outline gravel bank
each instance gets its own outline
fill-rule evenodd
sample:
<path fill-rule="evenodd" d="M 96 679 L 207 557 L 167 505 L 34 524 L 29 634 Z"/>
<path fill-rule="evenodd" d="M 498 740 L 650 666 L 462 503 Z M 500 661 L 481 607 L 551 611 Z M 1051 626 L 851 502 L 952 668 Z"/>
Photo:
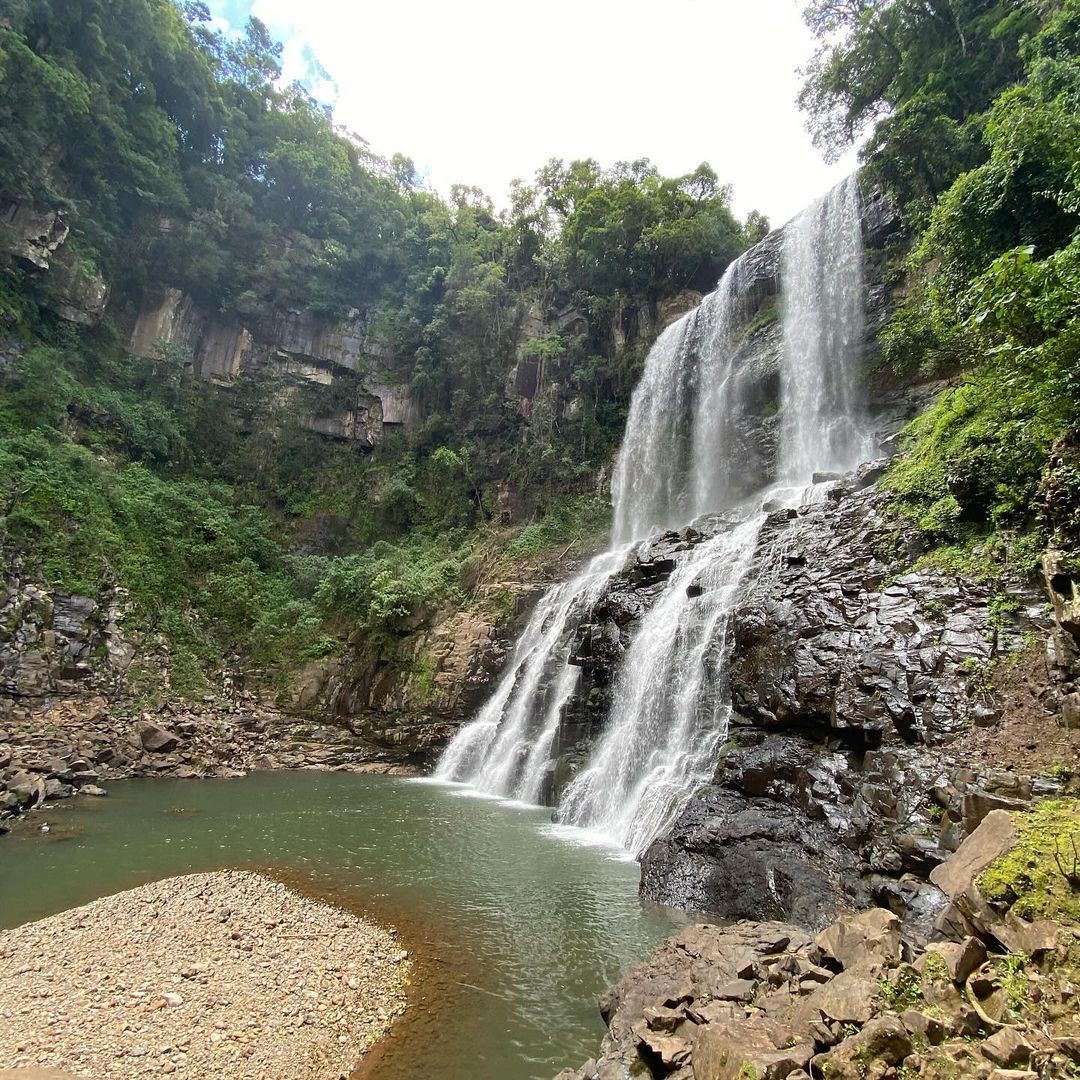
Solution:
<path fill-rule="evenodd" d="M 226 871 L 172 878 L 146 885 L 0 934 L 0 1069 L 30 1066 L 61 1069 L 97 1080 L 178 1074 L 192 1078 L 328 1080 L 348 1076 L 366 1049 L 389 1028 L 392 1018 L 404 1010 L 408 961 L 392 933 L 337 909 L 299 896 L 279 883 L 251 872 Z"/>

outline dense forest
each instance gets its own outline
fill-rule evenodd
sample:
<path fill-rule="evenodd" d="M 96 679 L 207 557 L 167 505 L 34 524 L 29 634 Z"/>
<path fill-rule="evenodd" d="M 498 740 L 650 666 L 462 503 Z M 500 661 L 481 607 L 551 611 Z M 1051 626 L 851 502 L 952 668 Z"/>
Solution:
<path fill-rule="evenodd" d="M 710 290 L 727 264 L 769 230 L 760 214 L 738 222 L 727 189 L 707 164 L 683 177 L 664 177 L 648 162 L 551 161 L 513 189 L 502 213 L 482 191 L 458 186 L 446 200 L 422 186 L 408 157 L 378 158 L 300 86 L 282 84 L 279 47 L 255 19 L 239 39 L 213 31 L 204 4 L 166 0 L 16 0 L 0 20 L 0 198 L 63 211 L 80 273 L 108 281 L 111 302 L 100 326 L 74 327 L 39 302 L 35 271 L 12 257 L 0 268 L 0 545 L 8 558 L 23 552 L 51 585 L 92 594 L 113 580 L 126 589 L 143 630 L 171 643 L 175 691 L 202 693 L 207 666 L 234 652 L 274 676 L 359 638 L 390 654 L 399 636 L 447 604 L 466 604 L 480 559 L 515 559 L 603 534 L 609 512 L 596 481 L 615 451 L 649 335 L 620 341 L 614 327 L 624 309 L 650 309 L 684 289 Z M 952 384 L 915 426 L 889 481 L 941 560 L 993 575 L 1030 572 L 1048 539 L 1080 552 L 1080 448 L 1075 431 L 1080 379 L 1080 3 L 1075 0 L 814 0 L 804 13 L 821 46 L 807 67 L 800 103 L 826 155 L 862 142 L 867 182 L 883 187 L 904 221 L 891 261 L 903 298 L 883 336 L 882 362 L 901 378 L 950 377 Z M 368 450 L 306 431 L 267 378 L 248 373 L 224 389 L 197 380 L 185 349 L 166 344 L 149 360 L 130 355 L 124 327 L 168 286 L 223 314 L 242 316 L 301 309 L 328 320 L 364 318 L 422 414 L 417 426 Z M 526 416 L 505 383 L 522 348 L 555 375 Z M 581 313 L 570 329 L 521 343 L 521 324 L 527 308 Z M 312 394 L 342 394 L 349 374 Z M 501 492 L 517 492 L 514 511 L 502 513 Z"/>
<path fill-rule="evenodd" d="M 628 298 L 645 305 L 687 286 L 709 289 L 728 262 L 768 228 L 756 215 L 744 227 L 729 211 L 730 194 L 706 164 L 685 177 L 664 178 L 645 160 L 602 168 L 592 161 L 551 162 L 511 192 L 511 209 L 498 215 L 484 192 L 456 186 L 448 201 L 420 186 L 408 158 L 379 159 L 298 85 L 282 85 L 278 46 L 255 19 L 239 41 L 209 30 L 206 6 L 153 0 L 114 3 L 25 3 L 0 28 L 0 194 L 64 211 L 82 270 L 103 275 L 113 291 L 107 319 L 93 331 L 77 331 L 36 304 L 29 270 L 10 260 L 0 280 L 0 319 L 7 342 L 0 430 L 3 543 L 31 552 L 51 584 L 92 593 L 113 576 L 128 590 L 148 628 L 171 639 L 179 688 L 198 691 L 202 665 L 236 648 L 273 668 L 326 652 L 356 629 L 391 651 L 397 630 L 445 601 L 462 601 L 462 572 L 475 552 L 509 542 L 490 535 L 499 483 L 526 493 L 524 516 L 539 519 L 514 550 L 521 552 L 603 530 L 608 513 L 592 482 L 617 445 L 642 349 L 615 354 L 612 315 Z M 271 379 L 243 378 L 226 393 L 198 383 L 183 348 L 165 347 L 150 361 L 130 356 L 121 326 L 168 285 L 225 314 L 302 309 L 329 320 L 360 315 L 372 322 L 423 417 L 417 429 L 369 452 L 304 431 L 276 397 Z M 524 306 L 574 305 L 588 329 L 530 343 L 560 380 L 559 398 L 539 403 L 527 421 L 505 394 Z M 348 371 L 323 396 L 348 393 Z"/>
<path fill-rule="evenodd" d="M 906 453 L 887 478 L 933 548 L 931 559 L 991 578 L 1032 573 L 1047 540 L 1063 548 L 1073 565 L 1080 550 L 1080 462 L 1075 425 L 1080 395 L 1080 3 L 1058 2 L 822 2 L 809 5 L 805 16 L 821 42 L 800 97 L 816 141 L 830 155 L 867 136 L 862 152 L 868 179 L 883 185 L 906 225 L 895 259 L 895 274 L 903 279 L 903 300 L 883 334 L 883 361 L 905 377 L 950 376 L 954 382 L 910 428 Z"/>

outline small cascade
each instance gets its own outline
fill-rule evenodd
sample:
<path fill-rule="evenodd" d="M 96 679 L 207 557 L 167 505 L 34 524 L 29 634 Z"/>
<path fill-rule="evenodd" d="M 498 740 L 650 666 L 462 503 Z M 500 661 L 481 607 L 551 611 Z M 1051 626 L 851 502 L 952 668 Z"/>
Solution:
<path fill-rule="evenodd" d="M 604 735 L 587 765 L 573 780 L 556 812 L 557 821 L 597 832 L 639 855 L 676 814 L 689 794 L 711 777 L 716 752 L 726 736 L 730 702 L 725 679 L 729 645 L 726 622 L 733 609 L 765 515 L 756 512 L 703 543 L 677 568 L 662 596 L 643 619 L 622 663 L 614 688 L 614 704 Z"/>
<path fill-rule="evenodd" d="M 710 524 L 710 536 L 686 552 L 650 609 L 642 616 L 615 678 L 610 715 L 588 760 L 563 793 L 554 817 L 561 823 L 586 829 L 639 855 L 672 821 L 695 789 L 708 780 L 727 730 L 731 707 L 728 685 L 729 631 L 767 509 L 821 500 L 829 488 L 814 473 L 851 470 L 868 452 L 857 391 L 865 328 L 862 245 L 857 183 L 852 177 L 785 227 L 781 253 L 782 362 L 775 488 L 737 503 L 739 422 L 745 411 L 737 372 L 738 331 L 746 322 L 745 256 L 735 261 L 703 304 L 659 335 L 633 398 L 613 481 L 615 513 L 611 548 L 572 580 L 549 589 L 536 608 L 502 678 L 478 717 L 454 738 L 438 764 L 436 778 L 466 783 L 480 792 L 532 802 L 540 798 L 557 753 L 561 714 L 578 686 L 580 671 L 568 663 L 574 628 L 640 543 L 656 533 L 719 512 L 724 520 Z"/>
<path fill-rule="evenodd" d="M 573 693 L 580 671 L 567 663 L 571 641 L 571 631 L 578 618 L 599 595 L 611 574 L 620 567 L 625 553 L 616 551 L 597 556 L 579 576 L 549 589 L 540 600 L 517 643 L 509 665 L 477 719 L 462 729 L 446 749 L 436 768 L 435 779 L 465 783 L 487 794 L 533 802 L 539 795 L 562 708 Z"/>

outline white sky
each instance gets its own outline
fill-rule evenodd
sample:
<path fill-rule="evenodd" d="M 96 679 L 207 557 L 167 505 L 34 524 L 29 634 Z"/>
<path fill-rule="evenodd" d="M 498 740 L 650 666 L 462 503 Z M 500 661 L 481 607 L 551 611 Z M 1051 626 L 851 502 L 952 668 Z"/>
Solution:
<path fill-rule="evenodd" d="M 800 18 L 800 0 L 551 0 L 538 4 L 499 0 L 414 0 L 396 3 L 355 0 L 211 0 L 216 15 L 227 11 L 239 30 L 238 11 L 248 6 L 285 45 L 285 76 L 303 76 L 308 66 L 302 54 L 309 47 L 338 88 L 319 95 L 335 104 L 335 119 L 368 140 L 376 153 L 407 153 L 432 186 L 445 193 L 453 182 L 478 185 L 504 206 L 510 180 L 529 177 L 549 158 L 593 157 L 603 164 L 649 156 L 665 174 L 680 175 L 706 160 L 734 190 L 734 208 L 740 216 L 759 208 L 778 226 L 854 168 L 854 156 L 830 168 L 811 144 L 794 101 L 800 83 L 796 69 L 809 58 L 814 45 Z"/>

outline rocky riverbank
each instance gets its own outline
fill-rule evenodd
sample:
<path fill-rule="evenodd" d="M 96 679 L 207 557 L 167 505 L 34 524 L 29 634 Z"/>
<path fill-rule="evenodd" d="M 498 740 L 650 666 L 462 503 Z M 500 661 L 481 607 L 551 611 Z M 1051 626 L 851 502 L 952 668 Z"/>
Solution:
<path fill-rule="evenodd" d="M 161 880 L 0 934 L 0 1068 L 56 1068 L 98 1080 L 177 1074 L 183 1077 L 327 1079 L 348 1076 L 362 1055 L 404 1009 L 409 963 L 394 934 L 336 908 L 301 897 L 275 881 L 249 872 L 227 871 Z"/>
<path fill-rule="evenodd" d="M 933 877 L 947 899 L 927 944 L 906 934 L 898 915 L 879 907 L 844 915 L 815 936 L 792 924 L 743 921 L 728 927 L 698 925 L 663 943 L 647 961 L 633 969 L 599 1004 L 608 1029 L 599 1058 L 559 1074 L 558 1080 L 622 1080 L 629 1076 L 693 1080 L 891 1080 L 920 1076 L 941 1080 L 1043 1080 L 1076 1076 L 1080 1067 L 1080 892 L 1072 850 L 1080 825 L 1075 803 L 1047 803 L 1039 816 L 993 811 Z"/>
<path fill-rule="evenodd" d="M 166 706 L 154 712 L 131 716 L 112 708 L 104 697 L 65 699 L 45 707 L 13 709 L 0 722 L 0 834 L 18 814 L 72 797 L 105 795 L 107 781 L 132 777 L 163 776 L 179 779 L 239 777 L 247 772 L 284 768 L 307 768 L 410 773 L 417 770 L 408 751 L 391 752 L 345 726 L 316 723 L 268 709 L 253 701 L 227 708 L 215 704 L 200 708 Z"/>

